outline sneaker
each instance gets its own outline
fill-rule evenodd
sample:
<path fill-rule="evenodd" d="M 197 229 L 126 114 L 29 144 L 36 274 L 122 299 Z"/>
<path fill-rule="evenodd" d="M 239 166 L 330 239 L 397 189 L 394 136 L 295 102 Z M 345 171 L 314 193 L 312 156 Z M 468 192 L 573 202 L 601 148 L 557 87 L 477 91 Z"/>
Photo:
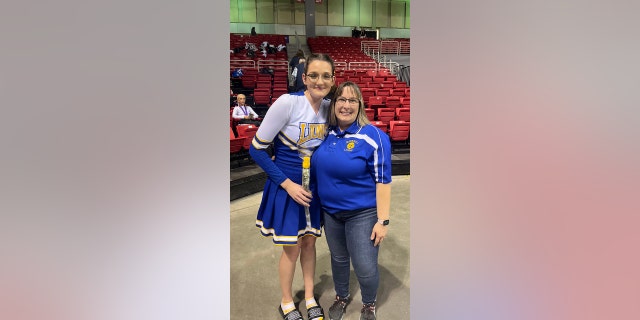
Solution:
<path fill-rule="evenodd" d="M 285 314 L 284 313 L 281 307 L 282 306 L 278 306 L 278 309 L 280 313 L 284 320 L 304 320 L 300 312 L 296 309 L 293 310 Z"/>
<path fill-rule="evenodd" d="M 363 305 L 361 312 L 360 320 L 376 320 L 375 307 L 375 303 L 368 303 L 364 304 Z"/>
<path fill-rule="evenodd" d="M 324 320 L 324 316 L 323 309 L 319 306 L 318 305 L 307 309 L 308 316 L 308 320 Z"/>
<path fill-rule="evenodd" d="M 349 297 L 343 298 L 336 296 L 336 298 L 334 302 L 330 308 L 329 309 L 329 320 L 342 320 L 345 312 L 346 307 L 349 303 L 350 302 Z"/>

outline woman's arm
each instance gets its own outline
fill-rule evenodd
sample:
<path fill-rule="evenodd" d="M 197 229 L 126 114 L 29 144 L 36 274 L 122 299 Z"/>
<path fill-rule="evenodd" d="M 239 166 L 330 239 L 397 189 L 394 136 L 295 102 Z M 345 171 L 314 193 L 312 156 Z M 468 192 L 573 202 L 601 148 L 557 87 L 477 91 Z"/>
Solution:
<path fill-rule="evenodd" d="M 271 181 L 281 186 L 289 195 L 292 199 L 301 205 L 308 206 L 311 200 L 311 193 L 307 191 L 300 185 L 291 180 L 276 166 L 266 150 L 269 145 L 284 126 L 286 126 L 289 120 L 290 110 L 292 107 L 287 95 L 277 99 L 268 111 L 255 136 L 250 147 L 249 153 L 254 160 L 265 172 Z"/>
<path fill-rule="evenodd" d="M 386 134 L 382 133 L 378 128 L 373 127 L 373 133 L 371 136 L 376 142 L 376 146 L 373 152 L 372 158 L 369 162 L 369 170 L 371 170 L 376 184 L 376 203 L 378 220 L 388 220 L 390 213 L 391 191 L 392 172 L 391 163 L 391 146 L 389 138 Z M 371 235 L 371 240 L 374 240 L 374 245 L 377 246 L 383 240 L 386 235 L 388 226 L 376 222 Z"/>
<path fill-rule="evenodd" d="M 390 209 L 391 187 L 390 183 L 385 184 L 381 183 L 376 183 L 376 201 L 378 220 L 388 220 L 390 216 Z M 376 223 L 372 231 L 371 238 L 369 239 L 374 240 L 374 246 L 377 246 L 383 240 L 387 233 L 388 226 L 384 225 L 380 223 Z"/>
<path fill-rule="evenodd" d="M 249 113 L 254 117 L 252 118 L 257 118 L 260 116 L 250 107 L 248 107 L 248 108 Z"/>

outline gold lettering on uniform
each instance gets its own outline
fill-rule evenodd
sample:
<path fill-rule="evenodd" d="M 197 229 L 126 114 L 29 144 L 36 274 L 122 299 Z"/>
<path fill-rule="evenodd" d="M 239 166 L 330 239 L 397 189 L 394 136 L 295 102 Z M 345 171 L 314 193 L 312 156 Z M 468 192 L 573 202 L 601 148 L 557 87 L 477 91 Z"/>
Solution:
<path fill-rule="evenodd" d="M 300 123 L 300 134 L 298 143 L 299 145 L 303 144 L 308 141 L 315 139 L 324 139 L 325 126 L 324 124 L 308 123 Z"/>

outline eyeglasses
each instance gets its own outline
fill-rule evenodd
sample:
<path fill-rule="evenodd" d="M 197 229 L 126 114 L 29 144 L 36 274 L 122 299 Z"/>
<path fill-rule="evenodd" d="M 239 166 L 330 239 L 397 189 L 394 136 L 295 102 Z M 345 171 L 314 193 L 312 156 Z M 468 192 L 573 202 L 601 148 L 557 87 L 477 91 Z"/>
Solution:
<path fill-rule="evenodd" d="M 336 101 L 337 103 L 344 104 L 347 102 L 351 105 L 355 105 L 359 104 L 360 100 L 356 99 L 348 99 L 341 97 L 339 98 L 337 98 Z"/>
<path fill-rule="evenodd" d="M 318 80 L 320 77 L 321 76 L 315 73 L 309 73 L 311 74 L 306 74 L 306 77 L 312 81 L 314 82 Z M 333 75 L 326 73 L 322 75 L 322 79 L 325 81 L 329 81 L 333 79 Z"/>

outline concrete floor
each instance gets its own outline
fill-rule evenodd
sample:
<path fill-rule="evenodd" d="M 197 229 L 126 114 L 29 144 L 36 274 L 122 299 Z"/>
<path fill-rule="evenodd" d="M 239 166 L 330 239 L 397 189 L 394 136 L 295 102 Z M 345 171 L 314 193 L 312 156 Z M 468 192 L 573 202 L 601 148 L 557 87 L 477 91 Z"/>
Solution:
<path fill-rule="evenodd" d="M 277 320 L 282 319 L 277 308 L 280 302 L 281 296 L 278 279 L 278 263 L 281 252 L 281 248 L 272 244 L 271 238 L 263 237 L 255 226 L 255 220 L 262 193 L 258 192 L 231 202 L 230 231 L 231 238 L 230 287 L 231 320 L 256 319 Z M 410 175 L 393 176 L 391 222 L 389 232 L 380 250 L 379 259 L 380 281 L 377 303 L 377 317 L 382 320 L 409 320 L 409 282 L 410 278 L 409 265 L 409 230 L 410 224 L 409 207 Z M 325 236 L 317 239 L 316 296 L 326 315 L 335 297 L 335 293 L 331 275 L 330 258 Z M 358 320 L 360 315 L 361 297 L 356 277 L 352 269 L 350 289 L 353 300 L 347 307 L 344 320 Z M 293 284 L 294 302 L 299 303 L 303 298 L 304 294 L 300 267 L 298 262 Z M 306 310 L 303 302 L 300 310 L 306 320 Z"/>

